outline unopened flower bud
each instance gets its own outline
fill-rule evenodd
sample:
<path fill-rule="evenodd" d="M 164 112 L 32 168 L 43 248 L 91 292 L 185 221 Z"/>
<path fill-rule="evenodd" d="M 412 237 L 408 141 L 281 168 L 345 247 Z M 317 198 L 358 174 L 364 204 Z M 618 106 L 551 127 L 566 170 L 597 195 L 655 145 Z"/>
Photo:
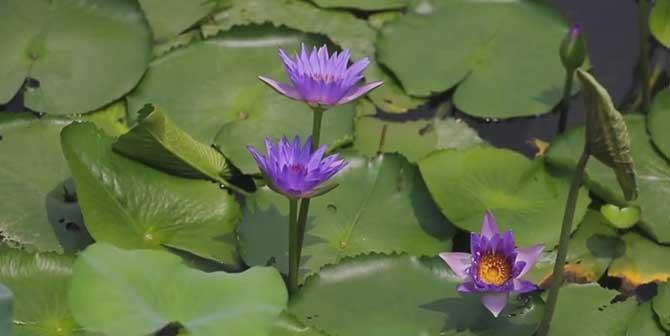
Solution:
<path fill-rule="evenodd" d="M 570 71 L 573 71 L 582 66 L 585 61 L 587 52 L 585 41 L 583 37 L 581 25 L 575 23 L 571 28 L 569 32 L 562 42 L 560 48 L 560 54 L 561 60 L 565 68 Z"/>

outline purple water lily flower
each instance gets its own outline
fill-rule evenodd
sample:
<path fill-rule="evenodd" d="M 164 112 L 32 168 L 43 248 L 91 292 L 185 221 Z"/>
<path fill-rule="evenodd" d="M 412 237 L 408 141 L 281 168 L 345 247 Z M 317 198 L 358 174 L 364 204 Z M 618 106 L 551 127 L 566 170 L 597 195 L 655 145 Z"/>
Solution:
<path fill-rule="evenodd" d="M 306 102 L 308 105 L 326 107 L 348 103 L 364 95 L 383 84 L 382 80 L 359 86 L 358 84 L 363 78 L 363 72 L 370 63 L 366 57 L 348 67 L 351 54 L 349 50 L 345 50 L 340 53 L 335 52 L 330 56 L 326 45 L 319 49 L 313 48 L 309 54 L 303 43 L 300 53 L 296 54 L 294 58 L 289 57 L 284 50 L 280 49 L 279 54 L 283 61 L 291 83 L 287 84 L 265 77 L 259 76 L 261 80 L 281 94 L 293 99 Z"/>
<path fill-rule="evenodd" d="M 247 146 L 272 189 L 291 198 L 310 198 L 324 193 L 335 187 L 322 185 L 347 165 L 346 161 L 336 154 L 324 157 L 328 146 L 324 145 L 312 152 L 312 137 L 308 138 L 303 146 L 300 139 L 297 135 L 292 143 L 284 136 L 278 143 L 274 143 L 272 139 L 266 137 L 267 156 L 262 155 L 253 146 Z"/>
<path fill-rule="evenodd" d="M 471 254 L 452 252 L 441 253 L 440 256 L 449 266 L 464 282 L 458 287 L 458 291 L 464 293 L 482 293 L 482 303 L 496 318 L 507 304 L 509 293 L 525 293 L 536 290 L 537 286 L 528 281 L 521 279 L 536 263 L 543 250 L 543 245 L 537 245 L 526 248 L 516 248 L 514 236 L 510 230 L 501 235 L 493 214 L 487 211 L 484 219 L 481 234 L 471 233 Z"/>

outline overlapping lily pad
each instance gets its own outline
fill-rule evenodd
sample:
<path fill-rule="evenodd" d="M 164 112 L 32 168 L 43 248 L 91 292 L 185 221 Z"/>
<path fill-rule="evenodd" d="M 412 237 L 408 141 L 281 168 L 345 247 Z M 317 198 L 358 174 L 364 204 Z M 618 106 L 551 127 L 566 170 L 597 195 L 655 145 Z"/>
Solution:
<path fill-rule="evenodd" d="M 294 317 L 287 313 L 282 313 L 278 319 L 276 320 L 270 333 L 270 336 L 327 336 L 327 335 L 313 327 L 306 326 L 300 322 Z"/>
<path fill-rule="evenodd" d="M 608 202 L 621 206 L 638 206 L 641 210 L 641 221 L 638 225 L 660 243 L 670 243 L 670 218 L 667 213 L 667 201 L 670 197 L 670 165 L 658 152 L 653 146 L 646 129 L 645 118 L 638 116 L 628 116 L 626 122 L 631 140 L 631 150 L 637 173 L 637 179 L 639 187 L 639 197 L 635 202 L 627 203 L 624 198 L 612 169 L 596 160 L 590 160 L 587 166 L 587 183 L 589 189 Z M 570 170 L 574 169 L 581 149 L 584 143 L 584 128 L 580 127 L 571 130 L 554 141 L 547 154 L 547 159 L 549 163 L 560 168 Z"/>
<path fill-rule="evenodd" d="M 628 327 L 625 336 L 635 336 L 639 335 L 652 336 L 667 336 L 667 333 L 663 331 L 658 322 L 658 318 L 653 310 L 651 301 L 639 306 L 636 312 L 628 323 Z"/>
<path fill-rule="evenodd" d="M 5 103 L 21 88 L 26 78 L 32 78 L 25 93 L 25 105 L 33 110 L 58 115 L 90 112 L 117 99 L 132 89 L 142 76 L 149 61 L 151 50 L 151 33 L 143 14 L 136 2 L 131 0 L 108 1 L 104 0 L 84 0 L 80 1 L 58 0 L 53 1 L 39 0 L 31 1 L 8 0 L 0 2 L 0 40 L 4 41 L 0 55 L 0 103 Z"/>
<path fill-rule="evenodd" d="M 235 266 L 238 262 L 234 234 L 239 217 L 239 207 L 233 196 L 222 190 L 215 183 L 172 176 L 113 152 L 112 147 L 114 139 L 105 135 L 89 123 L 71 125 L 62 131 L 63 152 L 68 162 L 77 187 L 77 194 L 88 230 L 97 241 L 109 242 L 125 248 L 157 248 L 167 246 L 192 253 L 199 256 Z"/>
<path fill-rule="evenodd" d="M 370 160 L 350 153 L 346 157 L 350 165 L 334 178 L 339 187 L 329 193 L 314 199 L 310 208 L 310 216 L 307 226 L 301 268 L 303 276 L 317 271 L 326 264 L 336 263 L 345 257 L 374 252 L 388 253 L 395 252 L 405 252 L 415 255 L 434 255 L 450 249 L 453 229 L 440 214 L 430 197 L 416 169 L 399 155 L 385 155 Z M 288 201 L 267 188 L 263 188 L 247 198 L 240 226 L 240 241 L 242 258 L 250 265 L 276 264 L 284 273 L 288 268 Z"/>
<path fill-rule="evenodd" d="M 364 21 L 346 12 L 330 11 L 322 10 L 305 1 L 248 0 L 233 0 L 230 7 L 216 15 L 214 21 L 202 26 L 203 35 L 210 36 L 238 25 L 271 23 L 311 33 L 324 35 L 341 47 L 350 49 L 355 59 L 366 56 L 371 59 L 372 63 L 366 74 L 366 78 L 370 81 L 383 80 L 385 85 L 373 91 L 370 96 L 376 105 L 389 112 L 402 113 L 423 103 L 424 99 L 407 96 L 395 78 L 384 69 L 376 63 L 374 43 L 377 33 Z"/>
<path fill-rule="evenodd" d="M 346 260 L 337 265 L 326 267 L 309 279 L 297 297 L 290 304 L 289 311 L 308 325 L 317 327 L 335 335 L 398 336 L 417 335 L 501 335 L 529 336 L 534 333 L 543 311 L 543 305 L 540 300 L 527 302 L 513 298 L 510 304 L 496 320 L 482 304 L 478 295 L 465 295 L 455 291 L 459 281 L 441 260 L 425 260 L 407 256 L 368 255 Z"/>
<path fill-rule="evenodd" d="M 314 3 L 323 8 L 348 8 L 362 10 L 380 10 L 399 9 L 407 6 L 410 2 L 410 0 L 315 0 Z"/>
<path fill-rule="evenodd" d="M 287 295 L 283 280 L 273 268 L 255 267 L 242 273 L 230 274 L 223 272 L 207 273 L 187 267 L 179 257 L 164 251 L 141 250 L 125 251 L 104 243 L 91 246 L 80 255 L 75 265 L 69 297 L 69 302 L 76 320 L 89 329 L 103 332 L 109 335 L 125 335 L 132 336 L 153 334 L 169 325 L 192 336 L 208 336 L 220 334 L 222 330 L 232 335 L 267 335 L 274 321 L 286 306 Z"/>
<path fill-rule="evenodd" d="M 3 113 L 0 117 L 0 191 L 0 239 L 11 244 L 25 247 L 30 250 L 63 252 L 64 248 L 69 249 L 70 244 L 84 238 L 77 233 L 67 230 L 66 226 L 69 222 L 78 227 L 83 227 L 78 209 L 74 203 L 74 192 L 61 183 L 69 177 L 69 171 L 66 163 L 62 156 L 58 133 L 72 120 L 51 118 L 38 118 L 29 114 L 9 114 Z"/>
<path fill-rule="evenodd" d="M 572 285 L 561 288 L 551 328 L 550 335 L 583 335 L 602 336 L 625 335 L 629 321 L 636 311 L 637 303 L 633 298 L 620 302 L 615 302 L 618 292 L 605 289 L 596 284 L 589 284 L 585 285 Z"/>
<path fill-rule="evenodd" d="M 666 89 L 657 95 L 651 107 L 648 119 L 648 129 L 651 135 L 652 140 L 659 150 L 664 154 L 666 158 L 670 159 L 670 134 L 668 131 L 668 125 L 670 125 L 670 89 Z M 670 10 L 670 1 L 667 0 L 669 8 Z"/>
<path fill-rule="evenodd" d="M 649 24 L 651 33 L 661 44 L 667 48 L 670 48 L 670 1 L 664 0 L 657 0 L 654 4 L 650 14 Z"/>
<path fill-rule="evenodd" d="M 15 250 L 0 248 L 0 282 L 9 287 L 15 296 L 15 313 L 14 320 L 16 336 L 92 336 L 97 334 L 84 331 L 74 320 L 67 304 L 67 298 L 72 270 L 73 258 L 48 253 L 40 254 L 30 254 Z"/>
<path fill-rule="evenodd" d="M 454 96 L 454 103 L 460 109 L 471 115 L 479 117 L 504 118 L 537 115 L 548 112 L 560 101 L 565 72 L 558 58 L 557 47 L 567 30 L 558 12 L 546 5 L 526 0 L 499 1 L 495 0 L 472 1 L 466 0 L 442 1 L 417 1 L 413 11 L 385 26 L 377 43 L 380 62 L 389 67 L 397 76 L 406 92 L 411 95 L 424 97 L 443 92 L 459 84 Z"/>
<path fill-rule="evenodd" d="M 670 283 L 665 283 L 661 284 L 658 288 L 658 294 L 653 300 L 653 308 L 659 319 L 661 325 L 665 330 L 670 331 Z"/>
<path fill-rule="evenodd" d="M 640 285 L 657 281 L 670 281 L 670 265 L 666 262 L 670 253 L 670 247 L 659 245 L 637 233 L 631 232 L 623 236 L 623 240 L 625 245 L 624 254 L 613 261 L 608 272 L 610 276 L 623 278 L 624 282 L 624 289 L 631 290 Z"/>
<path fill-rule="evenodd" d="M 358 119 L 356 126 L 355 146 L 360 152 L 369 156 L 375 156 L 380 149 L 385 153 L 397 152 L 403 155 L 411 162 L 415 162 L 421 159 L 433 151 L 440 149 L 462 149 L 484 143 L 476 132 L 463 122 L 453 119 L 437 119 L 399 122 L 387 121 L 365 116 Z"/>
<path fill-rule="evenodd" d="M 555 177 L 548 173 L 542 160 L 531 161 L 520 154 L 507 150 L 481 146 L 476 146 L 466 150 L 444 150 L 436 152 L 418 162 L 421 173 L 434 199 L 446 217 L 459 228 L 471 232 L 479 232 L 485 211 L 489 210 L 493 212 L 502 230 L 513 230 L 518 246 L 526 246 L 543 243 L 547 249 L 551 249 L 558 241 L 570 180 L 569 176 Z M 590 201 L 586 189 L 582 188 L 577 204 L 575 223 L 579 223 L 583 217 Z"/>
<path fill-rule="evenodd" d="M 615 229 L 609 226 L 606 219 L 599 213 L 592 210 L 588 210 L 578 229 L 574 233 L 570 240 L 565 271 L 567 280 L 571 282 L 583 283 L 596 282 L 605 272 L 613 259 L 621 256 L 624 252 L 625 248 L 624 244 L 620 239 Z M 544 252 L 538 263 L 527 275 L 528 279 L 544 287 L 549 287 L 556 256 L 556 250 Z"/>
<path fill-rule="evenodd" d="M 153 32 L 153 39 L 160 42 L 176 36 L 193 25 L 216 9 L 218 6 L 217 2 L 223 2 L 226 0 L 215 0 L 211 1 L 203 0 L 139 0 L 140 5 L 145 14 Z"/>

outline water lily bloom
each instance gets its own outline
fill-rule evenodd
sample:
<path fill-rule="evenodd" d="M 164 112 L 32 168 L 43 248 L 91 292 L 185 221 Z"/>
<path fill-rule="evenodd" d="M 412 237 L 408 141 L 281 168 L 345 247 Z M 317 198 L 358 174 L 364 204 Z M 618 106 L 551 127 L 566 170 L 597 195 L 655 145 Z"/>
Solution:
<path fill-rule="evenodd" d="M 263 155 L 251 146 L 247 146 L 269 184 L 272 189 L 290 198 L 310 198 L 324 193 L 332 189 L 334 185 L 324 185 L 329 179 L 346 166 L 347 162 L 337 154 L 326 156 L 325 155 L 328 146 L 324 145 L 312 152 L 312 140 L 310 136 L 302 146 L 300 139 L 297 135 L 292 143 L 285 137 L 275 144 L 271 138 L 266 138 L 267 157 Z"/>
<path fill-rule="evenodd" d="M 458 287 L 458 291 L 464 293 L 481 293 L 484 305 L 496 318 L 507 304 L 509 293 L 526 293 L 537 289 L 536 285 L 528 281 L 521 279 L 536 263 L 543 250 L 543 245 L 537 245 L 526 248 L 516 248 L 514 236 L 510 230 L 501 235 L 494 216 L 488 211 L 485 216 L 480 234 L 472 233 L 470 247 L 472 254 L 452 252 L 441 253 L 440 256 L 449 266 L 464 282 Z"/>
<path fill-rule="evenodd" d="M 349 66 L 350 50 L 345 50 L 340 53 L 336 52 L 330 56 L 326 45 L 319 49 L 313 48 L 310 53 L 303 44 L 300 52 L 293 59 L 281 48 L 279 54 L 282 59 L 291 84 L 282 83 L 266 77 L 261 76 L 258 78 L 281 94 L 298 101 L 302 101 L 312 106 L 327 107 L 348 103 L 364 95 L 383 84 L 382 80 L 363 85 L 357 85 L 363 78 L 363 72 L 370 63 L 366 57 Z"/>

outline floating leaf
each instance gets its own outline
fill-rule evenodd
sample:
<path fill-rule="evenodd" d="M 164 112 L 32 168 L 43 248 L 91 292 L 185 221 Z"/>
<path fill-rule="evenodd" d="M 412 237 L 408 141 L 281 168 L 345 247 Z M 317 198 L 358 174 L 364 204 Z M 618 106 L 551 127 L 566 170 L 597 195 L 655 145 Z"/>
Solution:
<path fill-rule="evenodd" d="M 90 123 L 71 125 L 62 131 L 63 152 L 68 162 L 77 186 L 77 194 L 88 230 L 97 241 L 109 242 L 125 248 L 158 248 L 166 246 L 192 253 L 201 257 L 233 265 L 238 263 L 234 234 L 239 216 L 239 207 L 234 198 L 215 184 L 204 181 L 181 178 L 166 174 L 111 151 L 114 139 L 103 134 Z"/>
<path fill-rule="evenodd" d="M 67 293 L 69 289 L 73 261 L 72 257 L 46 253 L 30 254 L 16 250 L 0 248 L 0 283 L 4 284 L 11 289 L 15 296 L 15 328 L 16 336 L 92 336 L 95 334 L 81 330 L 74 320 L 67 304 Z"/>
<path fill-rule="evenodd" d="M 9 101 L 21 87 L 26 78 L 31 78 L 25 94 L 25 105 L 32 110 L 59 115 L 90 112 L 117 99 L 132 89 L 141 78 L 149 61 L 151 50 L 151 33 L 137 2 L 130 0 L 107 1 L 103 0 L 91 0 L 71 1 L 66 0 L 44 1 L 7 0 L 0 2 L 0 38 L 3 42 L 3 47 L 0 51 L 0 91 L 0 104 Z"/>
<path fill-rule="evenodd" d="M 128 121 L 125 100 L 121 100 L 99 110 L 89 113 L 81 115 L 73 116 L 76 120 L 80 120 L 93 122 L 97 127 L 101 129 L 107 134 L 114 137 L 117 137 L 129 131 Z"/>
<path fill-rule="evenodd" d="M 175 37 L 185 30 L 191 27 L 217 8 L 215 1 L 199 0 L 139 0 L 139 4 L 145 13 L 153 32 L 154 40 L 159 41 L 163 41 Z"/>
<path fill-rule="evenodd" d="M 656 315 L 653 310 L 651 301 L 639 306 L 636 312 L 628 323 L 628 328 L 625 336 L 636 336 L 640 335 L 649 336 L 667 336 L 667 333 L 662 330 Z"/>
<path fill-rule="evenodd" d="M 601 207 L 601 212 L 603 216 L 607 219 L 610 224 L 619 229 L 627 229 L 632 227 L 639 221 L 640 217 L 640 209 L 636 207 L 628 207 L 620 208 L 615 205 L 608 204 Z"/>
<path fill-rule="evenodd" d="M 223 327 L 229 335 L 266 335 L 272 327 L 273 322 L 285 307 L 287 299 L 287 293 L 282 279 L 276 271 L 270 268 L 255 267 L 242 273 L 230 274 L 223 272 L 206 273 L 187 267 L 178 256 L 162 251 L 145 250 L 125 251 L 104 243 L 98 243 L 90 247 L 80 255 L 75 265 L 69 297 L 69 303 L 76 320 L 86 327 L 112 335 L 138 336 L 152 334 L 169 325 L 181 326 L 189 336 L 209 336 L 219 334 Z"/>
<path fill-rule="evenodd" d="M 670 89 L 668 89 L 658 93 L 651 106 L 647 122 L 648 127 L 651 138 L 655 146 L 664 154 L 666 158 L 670 159 L 670 133 L 666 131 L 669 124 L 670 126 Z"/>
<path fill-rule="evenodd" d="M 4 335 L 13 335 L 14 307 L 14 302 L 13 295 L 10 290 L 0 283 L 0 333 Z"/>
<path fill-rule="evenodd" d="M 358 58 L 366 56 L 370 58 L 372 63 L 366 73 L 366 80 L 371 81 L 383 80 L 385 84 L 371 93 L 370 98 L 380 107 L 388 112 L 401 113 L 423 104 L 426 100 L 407 96 L 396 80 L 387 71 L 377 64 L 374 57 L 375 53 L 374 44 L 377 32 L 364 21 L 357 18 L 352 14 L 344 12 L 322 10 L 304 1 L 249 0 L 233 0 L 229 9 L 223 11 L 216 15 L 214 21 L 202 26 L 203 36 L 211 36 L 239 25 L 271 23 L 275 25 L 280 25 L 306 32 L 325 35 L 343 48 L 350 49 L 354 57 Z"/>
<path fill-rule="evenodd" d="M 156 169 L 181 177 L 207 179 L 228 185 L 231 179 L 240 177 L 241 173 L 229 163 L 223 154 L 211 146 L 206 145 L 194 140 L 191 136 L 180 129 L 160 110 L 152 105 L 146 105 L 141 114 L 137 125 L 128 133 L 120 137 L 113 145 L 114 150 L 128 157 L 144 163 Z"/>
<path fill-rule="evenodd" d="M 66 161 L 62 157 L 59 141 L 59 132 L 72 120 L 52 118 L 37 118 L 29 114 L 15 114 L 3 113 L 0 117 L 0 191 L 0 240 L 32 250 L 61 252 L 65 250 L 72 251 L 89 239 L 84 230 L 73 231 L 68 229 L 68 225 L 83 228 L 83 224 L 72 188 L 68 189 L 62 182 L 70 176 Z"/>
<path fill-rule="evenodd" d="M 548 250 L 558 243 L 563 213 L 570 182 L 570 177 L 554 177 L 547 172 L 542 160 L 532 161 L 513 151 L 488 147 L 477 146 L 464 150 L 442 150 L 434 153 L 418 162 L 421 173 L 434 199 L 446 217 L 458 227 L 469 232 L 479 232 L 485 211 L 489 210 L 494 213 L 502 230 L 513 230 L 519 247 L 543 243 Z M 581 189 L 577 205 L 576 221 L 581 221 L 590 201 L 586 189 Z"/>
<path fill-rule="evenodd" d="M 317 327 L 335 335 L 397 336 L 418 335 L 511 335 L 520 336 L 533 334 L 543 311 L 543 304 L 538 300 L 529 303 L 513 299 L 497 320 L 483 306 L 478 295 L 470 295 L 457 292 L 459 281 L 447 268 L 446 264 L 440 260 L 421 260 L 416 257 L 369 255 L 346 260 L 336 265 L 326 267 L 309 279 L 299 294 L 290 304 L 289 311 L 308 325 Z"/>
<path fill-rule="evenodd" d="M 652 241 L 645 238 L 637 233 L 631 232 L 623 236 L 625 246 L 624 253 L 621 257 L 614 260 L 611 265 L 608 272 L 610 276 L 623 278 L 623 286 L 625 290 L 631 290 L 640 285 L 652 282 L 663 281 L 670 281 L 670 267 L 667 262 L 668 256 L 670 253 L 670 247 L 656 244 Z"/>
<path fill-rule="evenodd" d="M 548 112 L 560 101 L 565 72 L 558 58 L 557 49 L 567 30 L 558 12 L 546 5 L 531 1 L 517 0 L 507 1 L 489 0 L 477 1 L 456 0 L 452 1 L 420 1 L 410 13 L 384 26 L 377 44 L 379 61 L 388 67 L 399 79 L 406 92 L 414 96 L 425 97 L 446 91 L 460 83 L 454 94 L 454 103 L 461 110 L 476 117 L 504 118 L 537 115 Z"/>
<path fill-rule="evenodd" d="M 670 332 L 670 283 L 666 282 L 667 283 L 660 284 L 658 288 L 658 294 L 653 300 L 653 308 L 659 318 L 660 323 L 662 327 L 666 330 Z"/>
<path fill-rule="evenodd" d="M 636 161 L 637 181 L 639 188 L 639 198 L 634 202 L 626 202 L 618 185 L 617 178 L 611 168 L 596 160 L 590 160 L 587 166 L 587 174 L 586 183 L 590 190 L 608 203 L 620 206 L 638 206 L 641 211 L 641 221 L 638 225 L 661 243 L 670 243 L 670 218 L 667 212 L 667 201 L 670 197 L 670 166 L 666 160 L 660 156 L 652 145 L 646 130 L 645 119 L 639 116 L 629 116 L 625 118 L 631 141 L 631 152 L 635 163 Z M 584 126 L 572 129 L 554 140 L 546 156 L 548 162 L 556 167 L 573 171 L 584 144 Z"/>
<path fill-rule="evenodd" d="M 448 119 L 444 120 L 438 119 L 400 122 L 386 121 L 371 117 L 362 117 L 358 119 L 356 127 L 355 146 L 360 152 L 369 156 L 376 155 L 382 141 L 382 152 L 389 153 L 396 152 L 402 154 L 412 162 L 416 162 L 435 150 L 440 149 L 462 149 L 483 143 L 476 132 L 463 122 L 455 119 Z"/>
<path fill-rule="evenodd" d="M 670 48 L 670 0 L 656 0 L 650 14 L 649 22 L 651 34 L 666 48 Z"/>
<path fill-rule="evenodd" d="M 563 287 L 560 292 L 551 328 L 550 335 L 582 335 L 599 336 L 626 335 L 627 323 L 635 313 L 637 304 L 634 299 L 629 299 L 623 302 L 614 302 L 618 292 L 601 288 L 598 284 L 574 285 Z"/>
<path fill-rule="evenodd" d="M 609 94 L 589 73 L 577 69 L 577 76 L 580 80 L 584 88 L 584 99 L 587 112 L 586 131 L 586 137 L 589 153 L 606 165 L 612 168 L 617 176 L 617 180 L 623 191 L 626 199 L 630 201 L 635 200 L 638 194 L 634 162 L 631 153 L 631 145 L 626 124 L 621 113 L 616 110 Z"/>
<path fill-rule="evenodd" d="M 282 313 L 279 318 L 275 322 L 273 328 L 270 333 L 270 336 L 328 336 L 323 333 L 312 327 L 306 326 L 300 322 L 294 317 L 287 313 Z"/>
<path fill-rule="evenodd" d="M 347 8 L 368 11 L 373 11 L 395 9 L 399 9 L 407 6 L 410 2 L 410 0 L 314 0 L 314 3 L 320 7 L 327 8 Z"/>
<path fill-rule="evenodd" d="M 615 229 L 609 226 L 606 219 L 599 213 L 589 209 L 581 223 L 570 239 L 566 265 L 565 269 L 567 281 L 578 283 L 597 282 L 605 272 L 613 259 L 621 256 L 624 250 L 624 246 Z M 545 288 L 551 284 L 551 277 L 556 257 L 556 249 L 543 253 L 537 264 L 528 274 L 527 278 Z"/>
<path fill-rule="evenodd" d="M 327 264 L 336 263 L 345 257 L 374 252 L 388 253 L 395 252 L 405 252 L 415 255 L 434 255 L 450 249 L 454 230 L 442 217 L 432 201 L 415 167 L 398 155 L 384 155 L 371 160 L 349 153 L 345 157 L 349 164 L 334 180 L 340 186 L 331 192 L 315 199 L 311 203 L 301 264 L 303 275 L 314 273 Z M 239 233 L 242 258 L 250 265 L 263 265 L 274 262 L 285 273 L 288 269 L 288 201 L 267 188 L 263 188 L 247 198 Z"/>

